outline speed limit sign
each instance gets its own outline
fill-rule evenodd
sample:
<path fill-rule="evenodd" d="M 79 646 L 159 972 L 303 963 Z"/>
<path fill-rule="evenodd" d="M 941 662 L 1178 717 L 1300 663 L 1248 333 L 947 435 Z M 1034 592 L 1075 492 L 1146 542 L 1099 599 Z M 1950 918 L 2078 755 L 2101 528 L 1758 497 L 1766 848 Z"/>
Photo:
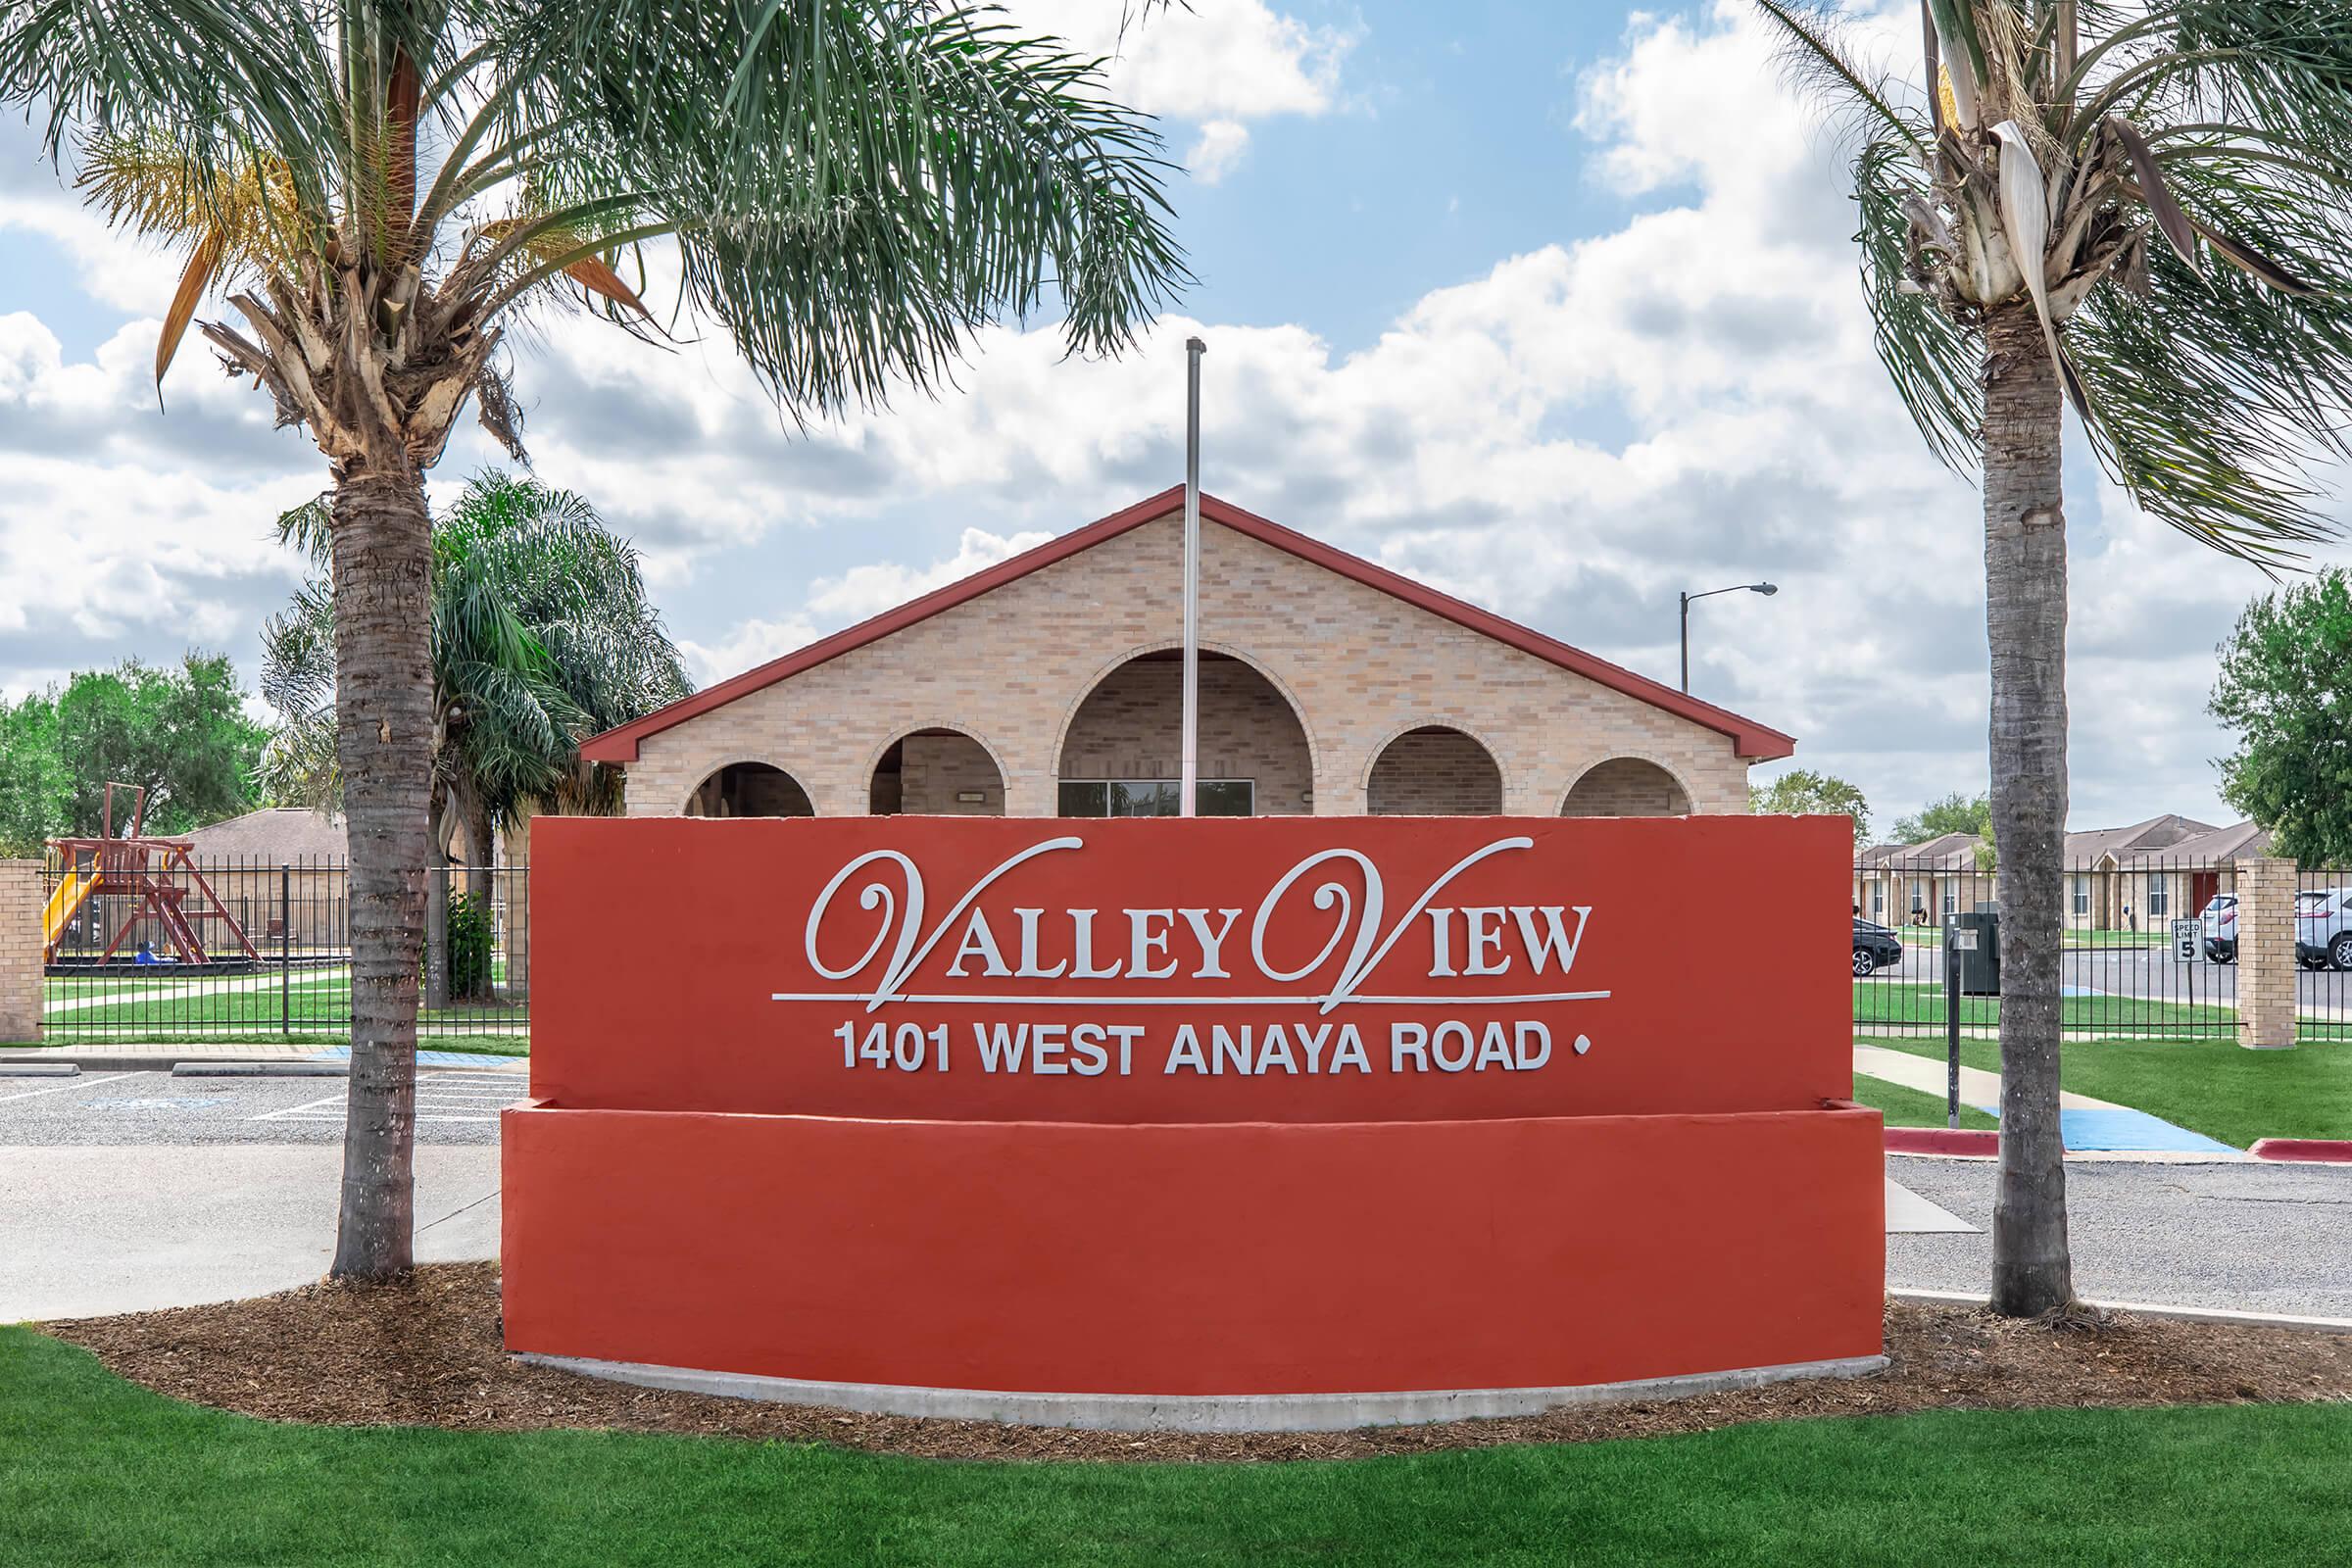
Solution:
<path fill-rule="evenodd" d="M 2181 918 L 2171 921 L 2171 932 L 2176 961 L 2192 962 L 2199 958 L 2201 943 L 2201 922 L 2195 918 Z"/>

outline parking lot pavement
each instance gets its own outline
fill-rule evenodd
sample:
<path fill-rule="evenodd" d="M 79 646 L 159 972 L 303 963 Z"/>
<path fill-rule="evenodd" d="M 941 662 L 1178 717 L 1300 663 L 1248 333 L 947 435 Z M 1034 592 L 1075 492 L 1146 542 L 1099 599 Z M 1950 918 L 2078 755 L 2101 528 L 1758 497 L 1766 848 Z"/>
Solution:
<path fill-rule="evenodd" d="M 275 1144 L 340 1146 L 348 1082 L 342 1078 L 179 1077 L 158 1070 L 120 1072 L 86 1071 L 74 1080 L 0 1078 L 0 1147 L 93 1145 L 123 1146 Z M 419 1145 L 496 1145 L 498 1110 L 524 1098 L 528 1087 L 520 1074 L 495 1070 L 446 1070 L 418 1073 L 416 1136 Z"/>
<path fill-rule="evenodd" d="M 332 1260 L 341 1169 L 341 1149 L 280 1144 L 0 1148 L 0 1322 L 134 1311 L 236 1298 L 292 1288 L 320 1278 Z M 416 1250 L 420 1261 L 496 1257 L 499 1250 L 499 1152 L 494 1147 L 420 1146 L 416 1160 Z"/>
<path fill-rule="evenodd" d="M 332 1078 L 175 1078 L 162 1071 L 87 1072 L 75 1079 L 0 1078 L 0 1320 L 97 1314 L 220 1300 L 285 1289 L 319 1278 L 331 1261 L 340 1184 L 346 1081 Z M 518 1073 L 457 1070 L 421 1073 L 418 1078 L 415 1199 L 419 1260 L 496 1257 L 499 1246 L 497 1113 L 527 1092 Z"/>
<path fill-rule="evenodd" d="M 2066 1174 L 2076 1291 L 2087 1298 L 2352 1318 L 2352 1167 L 2253 1162 L 2205 1164 L 2069 1161 Z M 1899 1183 L 1984 1230 L 1982 1234 L 1890 1234 L 1887 1239 L 1888 1282 L 1895 1287 L 1983 1292 L 1989 1278 L 1994 1161 L 1888 1156 L 1888 1172 Z"/>

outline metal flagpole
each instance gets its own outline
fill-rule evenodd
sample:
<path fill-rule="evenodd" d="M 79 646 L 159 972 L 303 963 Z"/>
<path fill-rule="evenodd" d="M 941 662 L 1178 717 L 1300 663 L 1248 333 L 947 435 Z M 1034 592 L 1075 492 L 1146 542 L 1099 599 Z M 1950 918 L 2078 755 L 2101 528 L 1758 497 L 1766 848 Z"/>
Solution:
<path fill-rule="evenodd" d="M 1182 602 L 1182 712 L 1179 814 L 1186 817 L 1197 815 L 1199 630 L 1200 360 L 1206 344 L 1196 335 L 1185 342 L 1188 355 L 1186 460 Z"/>

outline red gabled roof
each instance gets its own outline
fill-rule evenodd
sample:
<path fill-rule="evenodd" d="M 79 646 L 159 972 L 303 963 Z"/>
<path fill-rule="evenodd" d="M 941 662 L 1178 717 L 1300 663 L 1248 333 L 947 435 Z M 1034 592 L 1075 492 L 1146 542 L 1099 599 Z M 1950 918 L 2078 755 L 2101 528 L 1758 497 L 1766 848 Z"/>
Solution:
<path fill-rule="evenodd" d="M 1669 687 L 1203 493 L 1200 501 L 1202 517 L 1588 678 L 1730 737 L 1740 757 L 1770 760 L 1793 754 L 1792 737 Z M 612 763 L 636 761 L 643 739 L 924 620 L 1182 508 L 1181 484 L 1064 535 L 586 741 L 580 752 L 591 760 Z"/>

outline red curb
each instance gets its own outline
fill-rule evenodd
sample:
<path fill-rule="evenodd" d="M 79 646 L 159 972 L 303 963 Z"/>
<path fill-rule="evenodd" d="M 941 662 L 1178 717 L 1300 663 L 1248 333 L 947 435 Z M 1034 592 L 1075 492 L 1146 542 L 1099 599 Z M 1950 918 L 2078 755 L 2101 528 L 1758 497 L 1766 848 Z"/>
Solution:
<path fill-rule="evenodd" d="M 2266 1138 L 2255 1141 L 2248 1152 L 2258 1158 L 2276 1160 L 2338 1163 L 2352 1163 L 2352 1140 L 2296 1139 L 2292 1138 Z"/>
<path fill-rule="evenodd" d="M 1998 1134 L 1996 1130 L 1907 1127 L 1886 1127 L 1884 1132 L 1885 1148 L 1887 1152 L 1932 1154 L 1995 1155 L 1998 1151 Z"/>

